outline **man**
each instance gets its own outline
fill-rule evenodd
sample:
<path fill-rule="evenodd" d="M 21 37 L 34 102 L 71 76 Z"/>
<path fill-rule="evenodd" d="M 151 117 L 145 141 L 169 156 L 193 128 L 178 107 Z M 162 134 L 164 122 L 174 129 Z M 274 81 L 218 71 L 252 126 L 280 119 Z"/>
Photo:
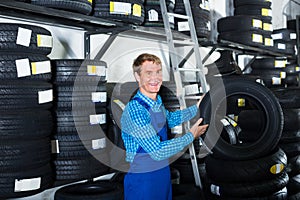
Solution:
<path fill-rule="evenodd" d="M 162 84 L 162 64 L 160 59 L 154 55 L 145 53 L 140 55 L 134 60 L 133 69 L 135 78 L 139 85 L 139 89 L 137 93 L 126 106 L 122 115 L 121 120 L 122 136 L 126 150 L 126 161 L 130 162 L 130 168 L 124 179 L 124 200 L 172 200 L 172 188 L 168 158 L 178 153 L 191 143 L 202 134 L 206 131 L 208 125 L 200 125 L 202 119 L 199 119 L 191 128 L 189 132 L 180 137 L 168 140 L 167 135 L 167 126 L 171 128 L 176 126 L 194 117 L 199 109 L 197 105 L 192 106 L 183 110 L 179 110 L 174 112 L 170 112 L 164 108 L 161 98 L 158 93 Z"/>

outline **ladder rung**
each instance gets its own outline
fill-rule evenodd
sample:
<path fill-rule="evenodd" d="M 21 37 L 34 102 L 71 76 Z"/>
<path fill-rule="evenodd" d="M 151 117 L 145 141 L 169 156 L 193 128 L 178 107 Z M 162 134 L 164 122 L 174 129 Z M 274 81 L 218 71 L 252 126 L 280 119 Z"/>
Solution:
<path fill-rule="evenodd" d="M 186 99 L 197 100 L 201 98 L 200 94 L 199 96 L 195 95 L 196 96 L 185 96 L 184 98 Z"/>
<path fill-rule="evenodd" d="M 194 72 L 201 72 L 201 69 L 193 68 L 178 68 L 178 71 L 187 72 L 185 71 Z"/>
<path fill-rule="evenodd" d="M 182 19 L 187 19 L 187 20 L 191 17 L 188 16 L 175 13 L 168 13 L 169 16 L 171 16 Z"/>

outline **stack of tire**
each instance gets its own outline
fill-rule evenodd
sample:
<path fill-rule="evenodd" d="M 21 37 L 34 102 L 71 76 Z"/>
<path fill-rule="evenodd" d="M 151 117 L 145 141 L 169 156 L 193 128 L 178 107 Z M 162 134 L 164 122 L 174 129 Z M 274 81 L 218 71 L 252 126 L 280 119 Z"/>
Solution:
<path fill-rule="evenodd" d="M 265 57 L 263 58 L 259 58 L 255 59 L 251 65 L 251 72 L 248 73 L 259 77 L 263 80 L 263 84 L 267 87 L 269 88 L 282 87 L 289 87 L 298 86 L 299 84 L 299 79 L 300 69 L 297 65 L 295 60 L 288 59 L 284 58 Z"/>
<path fill-rule="evenodd" d="M 54 95 L 55 99 L 54 114 L 56 120 L 54 134 L 52 139 L 53 147 L 53 163 L 55 167 L 55 185 L 60 185 L 76 181 L 94 178 L 107 173 L 109 171 L 108 162 L 109 164 L 108 155 L 107 140 L 105 135 L 107 127 L 106 121 L 107 113 L 106 108 L 107 104 L 106 97 L 106 63 L 102 61 L 77 59 L 57 59 L 51 61 L 54 73 Z"/>
<path fill-rule="evenodd" d="M 52 8 L 61 10 L 65 10 L 71 12 L 78 13 L 86 15 L 90 15 L 92 13 L 93 7 L 92 0 L 66 0 L 62 1 L 52 0 L 28 0 L 32 3 L 30 4 L 37 5 Z"/>
<path fill-rule="evenodd" d="M 273 30 L 272 25 L 272 12 L 271 8 L 272 2 L 267 0 L 234 0 L 234 16 L 230 16 L 223 18 L 219 19 L 217 23 L 217 27 L 219 34 L 218 39 L 233 42 L 244 45 L 262 48 L 270 50 L 273 50 L 273 41 L 271 35 Z M 238 30 L 235 28 L 238 27 Z"/>
<path fill-rule="evenodd" d="M 145 19 L 143 24 L 142 25 L 146 27 L 164 27 L 164 25 L 162 13 L 159 0 L 145 0 Z M 166 1 L 167 9 L 168 13 L 174 13 L 175 1 L 176 0 L 164 0 Z M 169 20 L 171 28 L 174 28 L 174 18 L 173 16 L 169 16 Z"/>
<path fill-rule="evenodd" d="M 284 124 L 282 136 L 278 146 L 283 149 L 287 156 L 288 162 L 287 171 L 289 175 L 289 182 L 287 187 L 288 191 L 288 199 L 292 200 L 296 200 L 300 198 L 300 133 L 300 102 L 300 87 L 289 87 L 285 88 L 278 88 L 272 89 L 273 93 L 275 94 L 279 101 L 283 110 L 284 116 Z"/>
<path fill-rule="evenodd" d="M 145 15 L 144 6 L 144 0 L 120 0 L 116 1 L 106 0 L 95 0 L 94 5 L 94 9 L 93 16 L 112 20 L 119 21 L 131 24 L 140 25 L 144 22 Z"/>
<path fill-rule="evenodd" d="M 198 38 L 202 38 L 209 39 L 211 34 L 211 18 L 210 11 L 209 0 L 197 0 L 193 1 L 190 1 L 192 11 L 193 19 L 196 31 Z M 181 19 L 179 18 L 175 18 L 175 30 L 177 30 L 188 35 L 190 35 L 190 29 L 187 20 Z M 185 5 L 184 4 L 183 0 L 176 0 L 174 12 L 178 14 L 185 15 L 186 15 Z"/>
<path fill-rule="evenodd" d="M 0 198 L 3 199 L 33 195 L 51 187 L 53 184 L 53 172 L 50 161 L 51 153 L 51 142 L 50 138 L 53 128 L 53 119 L 51 113 L 53 95 L 50 81 L 52 76 L 50 59 L 46 56 L 52 51 L 52 37 L 50 31 L 44 28 L 32 25 L 7 23 L 0 23 L 0 49 L 1 53 L 0 60 L 0 110 L 1 114 L 0 119 L 0 175 Z"/>
<path fill-rule="evenodd" d="M 295 55 L 296 53 L 296 43 L 297 35 L 295 30 L 287 29 L 288 28 L 283 28 L 281 29 L 277 29 L 273 31 L 272 36 L 274 43 L 274 51 L 285 54 L 290 55 Z"/>
<path fill-rule="evenodd" d="M 210 125 L 204 137 L 207 146 L 212 149 L 213 154 L 208 155 L 205 159 L 206 174 L 205 185 L 205 190 L 209 199 L 269 199 L 286 199 L 287 195 L 287 186 L 289 178 L 286 170 L 287 162 L 287 157 L 284 151 L 278 147 L 282 132 L 283 126 L 283 114 L 282 109 L 276 97 L 270 90 L 259 83 L 242 77 L 223 77 L 224 89 L 218 85 L 211 88 L 209 92 L 205 95 L 200 105 L 201 117 L 205 118 L 205 123 L 209 123 Z"/>

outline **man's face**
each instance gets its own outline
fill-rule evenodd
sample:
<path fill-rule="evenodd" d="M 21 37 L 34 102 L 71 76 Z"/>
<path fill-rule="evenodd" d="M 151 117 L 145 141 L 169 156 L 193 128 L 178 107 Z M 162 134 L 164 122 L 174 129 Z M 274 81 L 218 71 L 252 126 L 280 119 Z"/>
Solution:
<path fill-rule="evenodd" d="M 146 61 L 142 64 L 140 74 L 138 75 L 139 79 L 139 86 L 142 93 L 151 98 L 154 97 L 156 98 L 156 95 L 160 88 L 162 84 L 162 69 L 161 65 L 156 64 L 150 61 Z"/>

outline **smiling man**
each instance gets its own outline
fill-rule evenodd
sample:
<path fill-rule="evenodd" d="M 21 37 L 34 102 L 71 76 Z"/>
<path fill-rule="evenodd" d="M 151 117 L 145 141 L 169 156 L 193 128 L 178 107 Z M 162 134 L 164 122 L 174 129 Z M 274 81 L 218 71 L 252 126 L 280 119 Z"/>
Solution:
<path fill-rule="evenodd" d="M 161 98 L 158 93 L 162 84 L 162 64 L 160 59 L 154 55 L 145 53 L 138 56 L 133 63 L 133 70 L 135 78 L 139 85 L 139 89 L 137 93 L 126 106 L 122 115 L 121 120 L 122 136 L 126 150 L 126 159 L 130 164 L 130 168 L 124 179 L 124 200 L 172 200 L 172 189 L 169 164 L 168 158 L 178 153 L 206 131 L 208 125 L 200 125 L 203 119 L 199 119 L 191 128 L 190 131 L 182 136 L 168 140 L 167 135 L 167 127 L 171 128 L 191 119 L 196 116 L 198 109 L 197 105 L 192 106 L 182 110 L 171 112 L 165 109 Z"/>

